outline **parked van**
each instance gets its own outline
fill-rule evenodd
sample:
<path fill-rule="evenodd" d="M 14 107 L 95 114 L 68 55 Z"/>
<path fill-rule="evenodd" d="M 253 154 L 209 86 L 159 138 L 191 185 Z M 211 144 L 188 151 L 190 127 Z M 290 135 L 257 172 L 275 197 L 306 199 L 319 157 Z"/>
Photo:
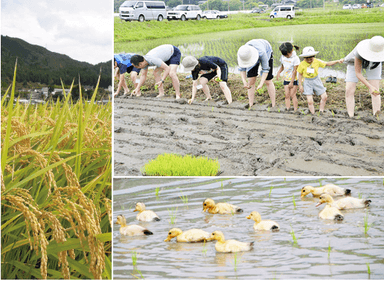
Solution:
<path fill-rule="evenodd" d="M 164 1 L 126 1 L 119 7 L 119 16 L 121 20 L 129 21 L 133 20 L 137 20 L 141 22 L 148 20 L 155 20 L 162 21 L 167 15 L 166 7 Z"/>
<path fill-rule="evenodd" d="M 278 17 L 291 19 L 291 18 L 295 17 L 295 10 L 294 6 L 278 6 L 274 8 L 274 9 L 270 14 L 270 18 L 278 18 Z"/>
<path fill-rule="evenodd" d="M 199 6 L 195 5 L 178 5 L 178 6 L 173 9 L 173 10 L 168 12 L 167 16 L 168 20 L 177 19 L 181 19 L 183 22 L 187 19 L 193 19 L 200 20 L 202 17 L 202 11 Z"/>

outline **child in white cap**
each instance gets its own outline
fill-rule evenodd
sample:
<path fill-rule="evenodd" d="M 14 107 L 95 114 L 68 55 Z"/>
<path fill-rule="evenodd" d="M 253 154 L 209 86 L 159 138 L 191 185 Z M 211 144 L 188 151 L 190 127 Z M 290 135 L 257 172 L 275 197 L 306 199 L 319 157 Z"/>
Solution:
<path fill-rule="evenodd" d="M 324 112 L 325 104 L 327 99 L 326 88 L 324 87 L 320 78 L 318 75 L 318 69 L 327 66 L 331 66 L 337 63 L 343 63 L 344 59 L 337 60 L 335 61 L 325 62 L 315 58 L 315 56 L 320 52 L 315 51 L 313 47 L 308 46 L 304 48 L 302 53 L 299 57 L 304 57 L 304 59 L 300 64 L 297 71 L 298 71 L 299 76 L 298 80 L 299 84 L 299 91 L 307 96 L 308 106 L 311 113 L 313 114 L 315 113 L 313 97 L 313 92 L 317 95 L 321 96 L 320 107 L 320 112 Z M 304 79 L 304 89 L 303 86 L 303 77 Z"/>
<path fill-rule="evenodd" d="M 358 43 L 354 50 L 346 56 L 344 60 L 347 64 L 346 83 L 346 104 L 348 113 L 350 117 L 354 117 L 354 112 L 355 102 L 354 95 L 356 88 L 357 81 L 361 81 L 364 85 L 368 87 L 372 100 L 372 104 L 373 114 L 375 115 L 380 112 L 381 104 L 381 100 L 379 88 L 382 72 L 382 63 L 384 60 L 384 38 L 381 36 L 374 36 L 373 38 L 364 40 Z M 364 77 L 362 71 L 364 68 L 367 78 Z"/>

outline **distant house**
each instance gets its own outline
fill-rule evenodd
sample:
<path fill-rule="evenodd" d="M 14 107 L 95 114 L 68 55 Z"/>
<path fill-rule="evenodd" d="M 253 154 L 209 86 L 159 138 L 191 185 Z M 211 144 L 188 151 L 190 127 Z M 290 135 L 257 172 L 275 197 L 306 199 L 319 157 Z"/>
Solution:
<path fill-rule="evenodd" d="M 49 94 L 49 88 L 47 87 L 43 87 L 41 91 L 42 91 L 42 94 L 44 98 L 47 98 Z"/>
<path fill-rule="evenodd" d="M 54 89 L 51 94 L 54 95 L 63 95 L 63 89 L 59 88 L 54 88 Z M 65 92 L 65 94 L 68 94 L 69 93 L 69 89 L 66 89 Z"/>
<path fill-rule="evenodd" d="M 36 90 L 31 90 L 30 92 L 29 99 L 35 100 L 39 100 L 42 99 L 42 91 L 40 90 L 34 89 Z"/>

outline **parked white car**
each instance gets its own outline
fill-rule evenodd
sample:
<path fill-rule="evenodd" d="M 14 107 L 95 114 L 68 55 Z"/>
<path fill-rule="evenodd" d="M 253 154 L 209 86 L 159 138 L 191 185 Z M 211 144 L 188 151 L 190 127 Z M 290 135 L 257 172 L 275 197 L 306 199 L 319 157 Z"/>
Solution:
<path fill-rule="evenodd" d="M 167 15 L 166 7 L 164 1 L 140 1 L 134 0 L 136 1 L 126 1 L 120 6 L 119 11 L 119 16 L 121 20 L 129 21 L 136 20 L 142 22 L 146 20 L 155 20 L 162 21 Z"/>
<path fill-rule="evenodd" d="M 361 9 L 361 5 L 359 4 L 353 4 L 352 9 Z"/>
<path fill-rule="evenodd" d="M 224 18 L 228 18 L 228 15 L 217 10 L 207 10 L 203 12 L 202 17 L 204 19 L 215 19 Z"/>
<path fill-rule="evenodd" d="M 343 9 L 352 9 L 352 5 L 350 4 L 345 4 L 344 6 L 343 4 Z"/>
<path fill-rule="evenodd" d="M 296 7 L 288 5 L 290 6 L 279 6 L 275 7 L 273 11 L 270 14 L 270 18 L 284 18 L 291 19 L 295 17 L 295 8 Z"/>
<path fill-rule="evenodd" d="M 199 6 L 195 5 L 178 5 L 178 6 L 173 9 L 173 10 L 168 12 L 167 15 L 168 20 L 177 19 L 184 21 L 188 19 L 193 19 L 200 20 L 202 16 L 202 11 Z"/>

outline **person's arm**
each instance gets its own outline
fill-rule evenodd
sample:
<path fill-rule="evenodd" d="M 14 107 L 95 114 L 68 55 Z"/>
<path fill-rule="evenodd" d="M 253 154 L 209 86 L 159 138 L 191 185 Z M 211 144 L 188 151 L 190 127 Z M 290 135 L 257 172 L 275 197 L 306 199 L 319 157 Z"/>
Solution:
<path fill-rule="evenodd" d="M 243 83 L 243 87 L 247 89 L 251 88 L 250 87 L 246 79 L 246 71 L 240 71 L 240 73 Z"/>
<path fill-rule="evenodd" d="M 257 86 L 256 91 L 262 88 L 263 85 L 266 80 L 267 76 L 268 76 L 268 72 L 263 72 L 261 77 L 259 85 Z"/>
<path fill-rule="evenodd" d="M 298 65 L 297 65 L 295 66 L 294 67 L 294 71 L 293 69 L 291 80 L 288 86 L 290 88 L 292 88 L 294 86 L 294 82 L 296 78 L 297 74 Z"/>
<path fill-rule="evenodd" d="M 280 79 L 280 75 L 281 73 L 284 69 L 284 65 L 282 64 L 277 73 L 276 78 L 278 81 Z"/>
<path fill-rule="evenodd" d="M 146 69 L 142 69 L 140 77 L 140 81 L 137 85 L 134 91 L 133 90 L 133 94 L 135 94 L 135 95 L 140 92 L 140 89 L 142 85 L 144 85 L 145 82 L 147 77 L 148 69 L 148 68 Z"/>
<path fill-rule="evenodd" d="M 298 76 L 298 82 L 299 86 L 299 90 L 302 94 L 304 91 L 302 84 L 303 76 L 299 71 Z"/>
<path fill-rule="evenodd" d="M 162 76 L 160 81 L 155 84 L 155 85 L 159 86 L 164 82 L 170 71 L 170 67 L 163 62 L 162 62 L 160 67 L 163 71 Z"/>
<path fill-rule="evenodd" d="M 339 60 L 327 62 L 326 63 L 325 62 L 326 66 L 330 66 L 334 65 L 338 63 L 343 63 L 344 61 L 344 59 L 339 59 Z"/>
<path fill-rule="evenodd" d="M 192 98 L 189 100 L 188 101 L 189 104 L 192 104 L 194 100 L 196 95 L 197 89 L 198 80 L 193 80 L 192 93 Z"/>
<path fill-rule="evenodd" d="M 369 91 L 372 95 L 380 95 L 379 89 L 369 83 L 369 82 L 362 74 L 362 60 L 361 60 L 356 57 L 355 56 L 355 61 L 354 63 L 356 76 L 364 85 L 368 87 Z"/>

